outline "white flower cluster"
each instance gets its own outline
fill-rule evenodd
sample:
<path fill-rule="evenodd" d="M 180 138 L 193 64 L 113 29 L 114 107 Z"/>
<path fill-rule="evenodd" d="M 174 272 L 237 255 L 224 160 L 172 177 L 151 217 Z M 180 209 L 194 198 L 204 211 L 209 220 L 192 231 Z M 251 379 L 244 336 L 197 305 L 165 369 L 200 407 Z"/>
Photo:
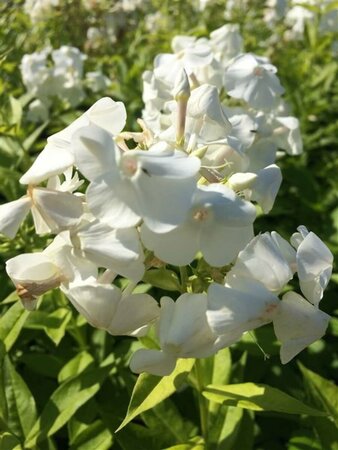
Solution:
<path fill-rule="evenodd" d="M 303 227 L 292 238 L 291 245 L 275 232 L 254 237 L 253 225 L 256 215 L 255 202 L 267 213 L 272 207 L 281 181 L 281 173 L 275 162 L 277 148 L 293 154 L 301 153 L 301 143 L 297 119 L 287 115 L 280 97 L 283 91 L 276 74 L 276 68 L 265 58 L 250 54 L 240 54 L 241 40 L 236 27 L 231 25 L 212 32 L 210 40 L 180 37 L 173 40 L 174 54 L 160 55 L 155 59 L 155 70 L 144 74 L 144 117 L 139 122 L 143 132 L 122 131 L 126 122 L 126 106 L 107 97 L 101 99 L 67 128 L 49 137 L 44 149 L 19 181 L 27 187 L 27 195 L 0 207 L 0 231 L 11 238 L 15 236 L 23 219 L 31 210 L 37 234 L 56 234 L 50 245 L 41 252 L 16 256 L 7 262 L 7 270 L 25 307 L 33 310 L 39 296 L 58 286 L 89 323 L 114 335 L 142 336 L 155 323 L 161 350 L 139 350 L 132 356 L 131 367 L 134 372 L 146 371 L 163 377 L 174 369 L 177 358 L 206 357 L 239 340 L 243 333 L 273 321 L 277 338 L 281 341 L 281 362 L 287 362 L 308 345 L 324 334 L 329 317 L 317 308 L 332 271 L 332 255 L 321 240 Z M 209 266 L 219 268 L 234 263 L 226 275 L 224 285 L 211 281 L 206 293 L 184 292 L 176 301 L 164 296 L 159 303 L 148 294 L 133 294 L 134 288 L 153 264 L 169 264 L 183 268 L 202 255 Z M 304 298 L 290 291 L 279 301 L 278 295 L 297 272 Z M 131 280 L 123 291 L 112 283 L 118 275 Z M 227 94 L 238 102 L 238 107 L 225 107 L 219 99 Z M 77 190 L 83 182 L 76 170 L 89 182 L 85 194 Z M 127 147 L 126 140 L 134 142 Z M 46 187 L 38 186 L 46 181 Z"/>
<path fill-rule="evenodd" d="M 94 92 L 105 89 L 110 85 L 110 81 L 100 71 L 92 72 L 87 72 L 84 79 L 84 70 L 83 66 L 86 56 L 78 49 L 74 47 L 64 45 L 57 49 L 53 50 L 48 47 L 39 52 L 24 55 L 20 66 L 23 82 L 28 92 L 37 99 L 30 103 L 28 118 L 32 121 L 42 121 L 48 119 L 48 110 L 52 102 L 53 97 L 58 97 L 61 101 L 69 103 L 73 107 L 77 105 L 84 99 L 85 95 L 84 87 L 86 86 Z"/>
<path fill-rule="evenodd" d="M 25 13 L 29 15 L 32 23 L 36 23 L 41 21 L 45 19 L 49 15 L 53 12 L 54 8 L 60 6 L 60 0 L 25 0 L 24 6 L 23 6 Z"/>

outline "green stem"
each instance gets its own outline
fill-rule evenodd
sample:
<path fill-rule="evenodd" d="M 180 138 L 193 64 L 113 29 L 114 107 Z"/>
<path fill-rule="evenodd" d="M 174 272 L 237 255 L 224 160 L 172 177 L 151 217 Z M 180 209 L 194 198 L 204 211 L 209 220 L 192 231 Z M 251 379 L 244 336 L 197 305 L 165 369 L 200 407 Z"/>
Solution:
<path fill-rule="evenodd" d="M 187 268 L 184 266 L 180 266 L 179 269 L 180 273 L 181 285 L 181 289 L 182 293 L 188 292 L 187 291 L 188 281 L 189 281 L 188 277 Z"/>
<path fill-rule="evenodd" d="M 205 442 L 205 448 L 207 448 L 208 442 L 208 422 L 209 418 L 208 401 L 202 394 L 204 389 L 203 376 L 203 367 L 202 367 L 199 359 L 196 360 L 194 367 L 195 372 L 198 391 L 198 399 L 200 415 L 200 421 L 202 434 Z"/>

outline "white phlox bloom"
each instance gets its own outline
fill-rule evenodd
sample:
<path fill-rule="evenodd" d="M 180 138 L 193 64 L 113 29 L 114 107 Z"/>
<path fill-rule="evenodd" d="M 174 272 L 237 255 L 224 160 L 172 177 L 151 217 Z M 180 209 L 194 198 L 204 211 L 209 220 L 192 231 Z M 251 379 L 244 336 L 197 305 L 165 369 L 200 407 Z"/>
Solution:
<path fill-rule="evenodd" d="M 286 37 L 289 39 L 302 39 L 304 34 L 306 23 L 314 21 L 315 17 L 315 13 L 309 9 L 299 5 L 294 6 L 286 13 L 285 20 L 286 25 L 290 26 L 292 28 L 286 32 Z M 301 3 L 300 1 L 296 3 Z"/>
<path fill-rule="evenodd" d="M 87 72 L 85 76 L 85 79 L 87 87 L 91 90 L 96 93 L 104 90 L 108 88 L 111 84 L 111 80 L 102 73 L 103 72 L 97 71 L 93 71 L 91 72 Z"/>
<path fill-rule="evenodd" d="M 243 39 L 239 31 L 239 24 L 226 24 L 221 27 L 215 30 L 210 33 L 210 44 L 214 52 L 215 58 L 225 67 L 230 60 L 240 54 L 243 50 Z"/>
<path fill-rule="evenodd" d="M 20 68 L 22 80 L 28 92 L 37 97 L 44 103 L 48 102 L 48 94 L 50 90 L 53 90 L 53 76 L 52 69 L 47 64 L 50 48 L 48 47 L 38 52 L 24 55 L 21 61 Z"/>
<path fill-rule="evenodd" d="M 284 365 L 309 345 L 319 339 L 324 335 L 330 319 L 330 316 L 312 305 L 301 296 L 293 292 L 288 292 L 283 297 L 273 321 L 274 329 L 276 336 L 281 343 L 281 361 Z"/>
<path fill-rule="evenodd" d="M 162 297 L 159 322 L 157 328 L 157 332 L 159 339 L 161 350 L 150 350 L 142 349 L 135 352 L 131 359 L 130 364 L 131 370 L 136 373 L 146 372 L 160 376 L 165 376 L 170 374 L 174 369 L 178 358 L 200 358 L 209 356 L 215 353 L 223 346 L 225 346 L 225 342 L 215 336 L 211 331 L 206 319 L 207 301 L 207 296 L 204 294 L 183 294 L 174 302 L 170 297 Z"/>
<path fill-rule="evenodd" d="M 157 257 L 171 264 L 180 265 L 189 264 L 194 258 L 197 252 L 201 251 L 206 261 L 211 265 L 219 267 L 229 263 L 234 260 L 238 253 L 248 242 L 253 236 L 253 229 L 252 224 L 257 214 L 253 205 L 241 199 L 230 189 L 225 186 L 217 184 L 210 185 L 198 187 L 193 197 L 187 218 L 184 222 L 168 233 L 157 234 L 149 229 L 145 223 L 141 228 L 141 238 L 145 246 L 154 252 Z"/>
<path fill-rule="evenodd" d="M 97 269 L 93 264 L 87 261 L 82 261 L 73 254 L 71 246 L 62 238 L 57 236 L 54 240 L 43 252 L 39 252 L 28 254 L 22 254 L 8 260 L 6 264 L 6 270 L 11 279 L 16 287 L 19 296 L 26 309 L 31 310 L 35 308 L 38 297 L 51 289 L 58 287 L 62 284 L 66 285 L 73 280 L 97 276 Z"/>
<path fill-rule="evenodd" d="M 158 318 L 159 314 L 159 308 L 157 303 L 149 294 L 134 294 L 124 295 L 118 287 L 112 285 L 100 283 L 93 278 L 87 278 L 89 279 L 69 284 L 68 288 L 63 287 L 62 290 L 73 305 L 87 320 L 94 327 L 106 330 L 109 334 L 116 335 L 143 336 L 147 331 L 148 326 Z"/>
<path fill-rule="evenodd" d="M 256 133 L 256 140 L 260 142 L 267 139 L 276 145 L 278 149 L 284 150 L 291 155 L 298 155 L 302 153 L 303 147 L 299 125 L 299 120 L 294 117 L 287 115 L 282 115 L 278 108 L 269 114 L 268 115 L 259 111 L 255 118 L 257 126 Z M 278 106 L 283 107 L 283 102 Z"/>
<path fill-rule="evenodd" d="M 38 123 L 47 121 L 49 117 L 49 111 L 47 105 L 39 99 L 35 99 L 29 104 L 28 109 L 27 116 L 27 120 Z"/>
<path fill-rule="evenodd" d="M 116 102 L 108 97 L 104 97 L 95 103 L 81 116 L 63 130 L 51 136 L 47 140 L 47 144 L 44 149 L 38 156 L 29 170 L 21 177 L 20 182 L 23 184 L 37 184 L 55 175 L 61 174 L 68 168 L 74 166 L 74 150 L 71 142 L 73 134 L 79 129 L 90 124 L 94 124 L 104 129 L 112 135 L 120 133 L 124 127 L 126 122 L 126 111 L 123 102 Z"/>
<path fill-rule="evenodd" d="M 329 249 L 315 233 L 309 231 L 304 227 L 298 227 L 299 233 L 295 233 L 291 238 L 291 242 L 297 246 L 297 271 L 301 290 L 305 297 L 313 304 L 318 307 L 318 305 L 323 296 L 323 293 L 330 279 L 332 272 L 333 256 Z"/>
<path fill-rule="evenodd" d="M 289 243 L 276 233 L 266 233 L 254 237 L 251 241 L 239 254 L 235 264 L 226 277 L 226 284 L 233 287 L 233 283 L 237 283 L 237 279 L 252 279 L 258 281 L 264 285 L 266 289 L 277 295 L 293 277 L 295 271 L 296 261 L 296 253 Z"/>
<path fill-rule="evenodd" d="M 98 267 L 106 268 L 113 272 L 123 276 L 136 282 L 142 279 L 144 272 L 144 257 L 138 234 L 135 228 L 113 229 L 103 222 L 95 221 L 81 225 L 77 230 L 70 233 L 70 238 L 76 255 L 90 261 Z"/>
<path fill-rule="evenodd" d="M 273 164 L 262 169 L 257 172 L 257 176 L 249 188 L 244 191 L 245 198 L 252 201 L 256 201 L 261 207 L 264 213 L 266 214 L 270 212 L 273 206 L 282 181 L 282 176 L 280 168 L 277 165 Z"/>
<path fill-rule="evenodd" d="M 29 15 L 32 22 L 36 23 L 45 19 L 52 12 L 55 7 L 59 6 L 61 0 L 25 0 L 24 9 L 25 13 Z"/>
<path fill-rule="evenodd" d="M 37 234 L 44 234 L 48 232 L 56 233 L 60 231 L 74 227 L 78 224 L 83 212 L 82 199 L 68 192 L 63 192 L 46 188 L 29 186 L 27 194 L 19 199 L 0 206 L 0 232 L 11 238 L 14 238 L 19 228 L 29 211 L 31 211 L 33 218 Z"/>
<path fill-rule="evenodd" d="M 284 90 L 280 84 L 278 77 L 275 75 L 277 71 L 276 67 L 269 63 L 268 59 L 251 54 L 246 54 L 237 56 L 228 67 L 224 75 L 224 86 L 230 96 L 236 98 L 245 100 L 252 108 L 263 110 L 271 110 L 284 92 Z"/>
<path fill-rule="evenodd" d="M 239 340 L 244 332 L 249 331 L 271 322 L 278 308 L 280 301 L 274 294 L 265 288 L 263 284 L 258 281 L 251 279 L 239 277 L 233 280 L 232 286 L 223 286 L 219 284 L 213 283 L 209 286 L 208 293 L 208 298 L 207 319 L 210 327 L 215 335 L 221 336 L 224 339 L 233 339 L 233 343 Z"/>
<path fill-rule="evenodd" d="M 91 125 L 78 131 L 74 139 L 76 165 L 86 178 L 91 181 L 87 191 L 87 198 L 88 206 L 94 216 L 116 228 L 132 227 L 139 223 L 142 218 L 149 228 L 158 232 L 165 232 L 174 228 L 185 219 L 196 184 L 196 175 L 200 167 L 200 160 L 195 157 L 188 157 L 185 153 L 173 150 L 164 143 L 160 143 L 151 147 L 148 151 L 131 150 L 123 153 L 114 143 L 109 133 L 98 127 Z"/>

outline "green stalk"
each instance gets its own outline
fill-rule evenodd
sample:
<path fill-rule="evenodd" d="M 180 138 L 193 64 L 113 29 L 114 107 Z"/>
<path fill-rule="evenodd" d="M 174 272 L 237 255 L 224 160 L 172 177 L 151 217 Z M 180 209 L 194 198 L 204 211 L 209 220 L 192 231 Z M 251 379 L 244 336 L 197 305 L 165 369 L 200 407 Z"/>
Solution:
<path fill-rule="evenodd" d="M 208 426 L 209 416 L 208 401 L 202 394 L 204 389 L 203 376 L 203 368 L 201 364 L 199 359 L 196 360 L 194 367 L 197 385 L 198 391 L 198 398 L 200 417 L 200 421 L 201 429 L 205 444 L 205 448 L 208 449 Z"/>

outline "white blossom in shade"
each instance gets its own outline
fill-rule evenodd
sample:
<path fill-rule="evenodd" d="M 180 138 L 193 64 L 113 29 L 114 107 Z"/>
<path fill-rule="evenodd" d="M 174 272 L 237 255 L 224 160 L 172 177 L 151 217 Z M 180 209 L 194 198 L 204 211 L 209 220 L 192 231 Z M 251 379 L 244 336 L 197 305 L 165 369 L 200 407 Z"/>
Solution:
<path fill-rule="evenodd" d="M 251 54 L 245 54 L 237 56 L 228 67 L 224 75 L 224 85 L 227 92 L 231 97 L 245 100 L 252 108 L 263 110 L 269 110 L 273 108 L 284 91 L 277 76 L 275 75 L 277 71 L 276 67 L 269 63 L 268 59 Z"/>
<path fill-rule="evenodd" d="M 49 290 L 60 286 L 63 278 L 60 269 L 45 255 L 41 252 L 26 254 L 22 254 L 7 261 L 6 266 L 7 273 L 15 285 L 19 296 L 26 309 L 31 310 L 35 309 L 38 297 Z"/>
<path fill-rule="evenodd" d="M 93 278 L 88 278 L 87 280 L 71 283 L 68 288 L 63 287 L 62 290 L 73 305 L 87 320 L 94 327 L 103 329 L 113 335 L 118 335 L 141 336 L 145 334 L 149 325 L 157 319 L 159 315 L 159 308 L 157 303 L 149 294 L 133 294 L 125 295 L 115 286 L 108 284 L 99 283 Z"/>
<path fill-rule="evenodd" d="M 298 229 L 300 233 L 295 236 L 293 234 L 292 242 L 300 242 L 297 249 L 297 253 L 296 257 L 297 261 L 297 271 L 301 290 L 304 295 L 310 302 L 316 306 L 318 305 L 323 296 L 323 293 L 330 279 L 332 273 L 333 255 L 321 239 L 314 233 L 309 231 L 304 227 L 299 227 Z"/>
<path fill-rule="evenodd" d="M 291 27 L 291 29 L 287 31 L 285 36 L 288 40 L 293 39 L 297 40 L 302 39 L 304 34 L 306 23 L 314 21 L 315 17 L 315 13 L 309 9 L 300 5 L 295 5 L 286 13 L 285 20 L 285 24 Z"/>
<path fill-rule="evenodd" d="M 223 346 L 229 345 L 235 341 L 232 340 L 227 342 L 213 335 L 206 319 L 207 303 L 207 296 L 204 294 L 183 294 L 174 302 L 170 297 L 162 297 L 161 302 L 160 316 L 157 331 L 161 350 L 150 350 L 142 349 L 135 352 L 131 359 L 130 364 L 131 370 L 136 373 L 147 372 L 160 376 L 165 376 L 170 374 L 174 369 L 178 358 L 191 358 L 195 357 L 200 358 L 209 356 L 215 353 Z"/>
<path fill-rule="evenodd" d="M 293 277 L 295 267 L 296 253 L 289 243 L 276 233 L 272 235 L 266 232 L 255 237 L 239 254 L 234 266 L 226 277 L 226 283 L 231 286 L 238 279 L 252 279 L 258 281 L 264 285 L 266 289 L 276 294 L 278 294 Z"/>
<path fill-rule="evenodd" d="M 174 151 L 163 142 L 153 146 L 147 151 L 132 150 L 122 153 L 112 140 L 110 134 L 96 126 L 92 125 L 78 131 L 75 137 L 75 146 L 76 163 L 80 170 L 91 182 L 87 191 L 87 199 L 89 208 L 93 215 L 115 228 L 133 227 L 142 219 L 152 231 L 165 232 L 174 228 L 185 219 L 196 184 L 195 178 L 200 166 L 200 160 L 195 157 L 188 157 L 184 152 Z"/>
<path fill-rule="evenodd" d="M 39 187 L 30 186 L 26 195 L 17 200 L 0 206 L 0 232 L 11 238 L 15 236 L 19 228 L 29 211 L 32 213 L 37 234 L 44 234 L 51 231 L 58 232 L 76 226 L 80 221 L 83 211 L 82 199 L 70 193 Z"/>
<path fill-rule="evenodd" d="M 47 144 L 44 149 L 38 156 L 29 170 L 21 177 L 20 182 L 23 184 L 36 184 L 49 178 L 54 175 L 62 173 L 68 168 L 74 165 L 74 150 L 71 143 L 72 136 L 77 130 L 90 124 L 94 124 L 104 129 L 112 135 L 120 133 L 124 127 L 126 122 L 126 111 L 123 102 L 116 102 L 107 96 L 99 100 L 81 116 L 63 130 L 51 136 L 47 140 Z"/>
<path fill-rule="evenodd" d="M 36 23 L 40 21 L 46 20 L 46 17 L 52 13 L 54 8 L 60 5 L 60 0 L 26 0 L 23 6 L 25 13 L 29 15 L 32 23 Z"/>
<path fill-rule="evenodd" d="M 329 9 L 328 11 L 321 15 L 319 26 L 319 31 L 323 34 L 332 33 L 336 33 L 338 29 L 338 9 L 337 7 L 333 9 Z"/>
<path fill-rule="evenodd" d="M 48 47 L 38 52 L 30 54 L 25 54 L 22 59 L 20 65 L 22 80 L 28 92 L 34 96 L 39 98 L 44 103 L 48 102 L 48 98 L 49 92 L 54 90 L 53 85 L 53 75 L 52 70 L 47 64 L 50 51 L 50 47 Z"/>
<path fill-rule="evenodd" d="M 38 123 L 47 121 L 49 117 L 49 112 L 48 108 L 44 102 L 43 102 L 39 99 L 34 99 L 29 105 L 27 115 L 27 119 L 28 121 Z"/>
<path fill-rule="evenodd" d="M 258 281 L 251 279 L 239 277 L 233 280 L 233 286 L 223 286 L 219 284 L 213 283 L 209 286 L 208 293 L 208 300 L 207 319 L 210 327 L 215 335 L 232 338 L 236 341 L 240 339 L 243 333 L 259 327 L 272 321 L 280 302 L 276 296 L 264 287 L 264 285 Z"/>
<path fill-rule="evenodd" d="M 77 254 L 92 262 L 98 267 L 102 267 L 137 282 L 143 277 L 144 271 L 144 266 L 143 262 L 144 258 L 143 252 L 136 229 L 132 228 L 118 229 L 113 229 L 106 224 L 98 221 L 94 221 L 79 227 L 77 231 L 71 233 L 71 239 Z"/>
<path fill-rule="evenodd" d="M 281 348 L 280 353 L 281 361 L 284 365 L 297 355 L 301 351 L 324 335 L 331 317 L 308 302 L 301 296 L 293 292 L 288 292 L 283 297 L 280 303 L 273 321 L 274 329 L 276 336 L 281 343 Z"/>
<path fill-rule="evenodd" d="M 263 19 L 265 23 L 266 23 L 268 27 L 273 28 L 275 25 L 276 21 L 280 20 L 285 16 L 287 8 L 287 0 L 267 0 L 266 2 L 266 6 L 264 10 L 264 15 Z"/>
<path fill-rule="evenodd" d="M 72 247 L 61 237 L 57 236 L 51 244 L 42 252 L 22 254 L 8 260 L 6 264 L 6 270 L 16 287 L 19 296 L 26 309 L 31 310 L 35 308 L 38 297 L 53 288 L 59 287 L 62 283 L 66 285 L 73 280 L 97 276 L 97 269 L 93 264 L 87 261 L 82 261 L 72 253 Z"/>
<path fill-rule="evenodd" d="M 241 199 L 230 189 L 222 185 L 212 184 L 211 185 L 198 187 L 193 197 L 186 221 L 170 232 L 158 234 L 150 230 L 145 224 L 141 228 L 141 238 L 145 246 L 154 252 L 157 257 L 169 263 L 177 265 L 185 265 L 190 263 L 194 258 L 197 252 L 201 251 L 206 261 L 212 266 L 222 266 L 234 260 L 238 253 L 249 241 L 253 236 L 253 229 L 252 224 L 255 218 L 256 212 L 252 204 Z"/>
<path fill-rule="evenodd" d="M 96 93 L 102 91 L 103 91 L 108 88 L 111 84 L 111 82 L 109 78 L 105 76 L 102 72 L 98 71 L 94 71 L 90 72 L 86 72 L 85 79 L 87 87 L 92 91 Z"/>
<path fill-rule="evenodd" d="M 238 24 L 226 24 L 221 27 L 215 30 L 210 33 L 210 44 L 214 52 L 216 59 L 221 62 L 224 67 L 232 58 L 242 53 L 243 48 L 243 40 L 240 34 Z"/>
<path fill-rule="evenodd" d="M 280 168 L 277 165 L 273 164 L 262 169 L 257 172 L 257 177 L 250 187 L 249 192 L 245 192 L 246 197 L 252 201 L 256 201 L 261 207 L 264 213 L 266 214 L 270 212 L 273 206 L 282 181 L 282 176 Z"/>

